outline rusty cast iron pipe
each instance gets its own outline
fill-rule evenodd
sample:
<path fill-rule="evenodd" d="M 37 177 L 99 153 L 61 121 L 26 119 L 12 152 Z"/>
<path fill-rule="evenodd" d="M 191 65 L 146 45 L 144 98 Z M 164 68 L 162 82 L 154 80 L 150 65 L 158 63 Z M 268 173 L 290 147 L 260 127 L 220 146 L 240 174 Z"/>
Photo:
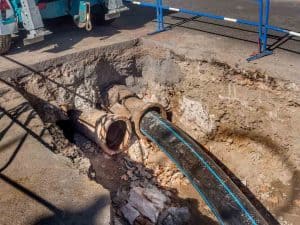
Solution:
<path fill-rule="evenodd" d="M 146 136 L 141 133 L 140 128 L 141 119 L 147 112 L 154 111 L 158 113 L 164 118 L 168 117 L 167 116 L 166 112 L 162 105 L 158 103 L 144 102 L 142 99 L 138 98 L 136 94 L 123 85 L 115 85 L 107 91 L 105 99 L 105 106 L 111 109 L 115 106 L 113 105 L 120 104 L 125 107 L 130 114 L 132 122 L 133 122 L 136 134 L 141 139 L 147 139 Z"/>
<path fill-rule="evenodd" d="M 132 127 L 131 123 L 126 115 L 108 113 L 104 111 L 96 109 L 89 109 L 89 110 L 81 112 L 78 111 L 77 116 L 73 116 L 72 120 L 74 121 L 75 127 L 77 131 L 96 143 L 106 153 L 110 155 L 115 155 L 124 151 L 128 148 L 132 134 Z"/>

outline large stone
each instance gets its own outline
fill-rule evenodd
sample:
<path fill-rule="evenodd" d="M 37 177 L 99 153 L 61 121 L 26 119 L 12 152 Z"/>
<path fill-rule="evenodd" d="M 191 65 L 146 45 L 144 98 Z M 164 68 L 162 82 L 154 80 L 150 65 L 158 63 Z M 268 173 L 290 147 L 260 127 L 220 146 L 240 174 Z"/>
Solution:
<path fill-rule="evenodd" d="M 164 209 L 166 204 L 168 200 L 168 197 L 166 196 L 159 190 L 154 186 L 149 186 L 151 187 L 145 188 L 135 187 L 131 189 L 130 194 L 129 200 L 129 204 L 137 210 L 144 216 L 151 220 L 154 223 L 156 223 L 159 215 L 162 210 Z"/>
<path fill-rule="evenodd" d="M 193 100 L 193 99 L 185 97 L 183 97 L 180 103 L 180 110 L 182 115 L 179 121 L 183 124 L 189 124 L 191 125 L 190 129 L 200 131 L 206 134 L 210 133 L 214 130 L 216 125 L 215 124 L 213 118 L 209 114 L 205 107 L 201 102 Z"/>

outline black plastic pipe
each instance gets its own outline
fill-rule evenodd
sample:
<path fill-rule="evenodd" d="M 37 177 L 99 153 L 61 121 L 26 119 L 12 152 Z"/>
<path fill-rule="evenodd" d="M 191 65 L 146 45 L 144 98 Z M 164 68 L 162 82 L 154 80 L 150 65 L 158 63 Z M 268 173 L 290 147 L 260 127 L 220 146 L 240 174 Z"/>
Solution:
<path fill-rule="evenodd" d="M 226 174 L 205 151 L 203 148 L 194 141 L 183 131 L 161 117 L 158 113 L 152 111 L 145 114 L 142 119 L 140 125 L 141 132 L 161 149 L 177 166 L 185 176 L 186 176 L 217 218 L 220 224 L 241 225 L 263 225 L 268 224 L 256 209 L 239 189 Z"/>

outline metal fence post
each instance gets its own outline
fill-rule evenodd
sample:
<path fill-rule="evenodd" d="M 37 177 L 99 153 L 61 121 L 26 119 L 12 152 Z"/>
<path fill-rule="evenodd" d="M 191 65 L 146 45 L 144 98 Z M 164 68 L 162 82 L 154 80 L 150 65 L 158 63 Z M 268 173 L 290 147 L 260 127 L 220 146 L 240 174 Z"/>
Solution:
<path fill-rule="evenodd" d="M 259 53 L 263 52 L 262 51 L 263 37 L 263 26 L 264 20 L 263 16 L 264 8 L 263 0 L 259 0 L 259 25 L 258 29 L 259 37 L 258 43 L 259 47 Z"/>
<path fill-rule="evenodd" d="M 268 31 L 270 30 L 278 32 L 287 34 L 291 36 L 300 37 L 300 32 L 293 31 L 278 27 L 269 25 L 270 9 L 271 0 L 255 0 L 259 7 L 258 8 L 259 16 L 258 21 L 252 21 L 243 19 L 224 17 L 226 16 L 216 15 L 211 13 L 195 11 L 183 8 L 177 8 L 167 5 L 163 5 L 163 0 L 155 0 L 155 3 L 143 2 L 138 1 L 134 0 L 122 0 L 124 1 L 144 7 L 156 8 L 157 30 L 151 34 L 162 32 L 166 30 L 164 23 L 164 10 L 167 10 L 173 12 L 189 14 L 195 16 L 199 16 L 203 17 L 231 22 L 239 24 L 244 24 L 249 26 L 253 26 L 258 28 L 258 43 L 259 49 L 257 53 L 246 60 L 248 61 L 252 61 L 274 53 L 268 49 Z M 169 26 L 167 29 L 171 28 Z"/>
<path fill-rule="evenodd" d="M 247 59 L 248 62 L 267 56 L 272 54 L 273 52 L 267 49 L 268 30 L 269 24 L 270 3 L 270 0 L 266 0 L 266 4 L 264 4 L 264 0 L 259 0 L 259 21 L 258 28 L 259 38 L 258 42 L 259 48 L 259 52 L 256 54 Z"/>
<path fill-rule="evenodd" d="M 162 0 L 156 0 L 156 8 L 157 24 L 157 28 L 156 32 L 152 33 L 153 34 L 159 32 L 161 32 L 165 30 L 164 27 L 163 9 L 163 5 Z"/>
<path fill-rule="evenodd" d="M 266 0 L 265 10 L 265 14 L 264 29 L 263 45 L 263 51 L 267 51 L 267 47 L 268 35 L 269 17 L 270 9 L 270 0 Z"/>

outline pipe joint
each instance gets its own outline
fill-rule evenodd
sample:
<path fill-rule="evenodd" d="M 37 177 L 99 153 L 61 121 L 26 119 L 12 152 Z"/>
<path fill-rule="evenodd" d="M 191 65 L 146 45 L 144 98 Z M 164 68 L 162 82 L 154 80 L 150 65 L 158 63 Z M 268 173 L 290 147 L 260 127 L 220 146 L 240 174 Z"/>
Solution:
<path fill-rule="evenodd" d="M 130 141 L 132 134 L 132 126 L 128 116 L 128 111 L 126 114 L 126 111 L 120 114 L 110 114 L 105 111 L 96 109 L 91 109 L 84 111 L 72 110 L 65 106 L 61 106 L 62 110 L 68 114 L 69 118 L 73 121 L 75 129 L 80 133 L 96 143 L 104 152 L 110 155 L 115 155 L 120 153 L 124 151 L 129 147 Z M 67 113 L 72 111 L 72 113 Z"/>
<path fill-rule="evenodd" d="M 147 112 L 154 111 L 160 114 L 164 118 L 168 117 L 167 116 L 166 112 L 162 105 L 158 103 L 145 102 L 141 99 L 133 92 L 123 85 L 115 85 L 107 91 L 104 105 L 109 108 L 111 112 L 122 111 L 120 110 L 127 111 L 126 113 L 132 121 L 134 125 L 135 131 L 137 135 L 141 139 L 146 139 L 146 137 L 141 133 L 140 128 L 141 119 Z M 126 109 L 122 109 L 123 106 Z"/>

